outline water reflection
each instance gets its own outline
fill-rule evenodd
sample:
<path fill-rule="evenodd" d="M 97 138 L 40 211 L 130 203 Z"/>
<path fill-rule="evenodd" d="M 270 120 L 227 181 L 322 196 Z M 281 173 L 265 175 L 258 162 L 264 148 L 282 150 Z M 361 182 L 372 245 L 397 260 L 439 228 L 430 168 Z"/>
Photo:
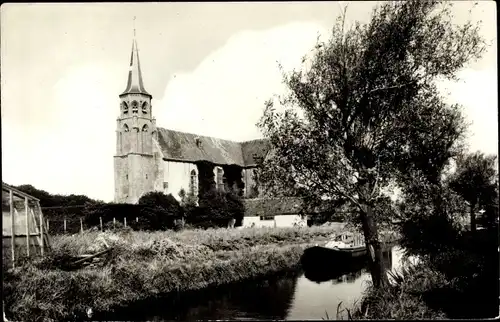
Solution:
<path fill-rule="evenodd" d="M 348 261 L 337 261 L 331 260 L 325 263 L 322 257 L 310 258 L 303 259 L 302 263 L 304 268 L 304 274 L 307 279 L 314 282 L 319 283 L 331 280 L 334 283 L 353 283 L 356 279 L 361 277 L 363 272 L 366 271 L 368 256 L 354 257 Z M 383 258 L 386 269 L 392 269 L 392 257 L 393 249 L 383 253 Z"/>
<path fill-rule="evenodd" d="M 293 302 L 286 318 L 288 320 L 320 319 L 325 318 L 328 313 L 329 318 L 336 319 L 337 305 L 342 304 L 341 308 L 352 307 L 360 298 L 371 277 L 367 267 L 367 257 L 361 257 L 347 263 L 339 264 L 331 268 L 320 266 L 316 268 L 309 266 L 310 269 L 305 271 L 298 279 Z M 395 247 L 383 254 L 384 262 L 387 269 L 391 270 L 399 266 L 402 253 L 400 248 Z M 317 279 L 321 276 L 321 280 Z"/>
<path fill-rule="evenodd" d="M 189 292 L 159 299 L 137 302 L 125 309 L 119 310 L 113 314 L 102 314 L 96 318 L 100 320 L 129 320 L 140 321 L 147 320 L 151 321 L 170 320 L 184 321 L 189 320 L 220 319 L 228 320 L 233 319 L 277 319 L 281 320 L 285 319 L 290 308 L 300 272 L 293 272 L 282 276 L 278 276 L 262 280 L 195 292 Z"/>
<path fill-rule="evenodd" d="M 147 320 L 151 321 L 170 320 L 198 320 L 213 319 L 236 320 L 258 320 L 267 319 L 292 320 L 315 319 L 326 318 L 326 311 L 330 318 L 334 318 L 339 303 L 349 306 L 359 299 L 366 284 L 370 279 L 370 275 L 366 268 L 366 258 L 362 258 L 349 264 L 337 265 L 335 269 L 326 270 L 330 276 L 311 271 L 290 273 L 285 276 L 278 276 L 262 280 L 236 284 L 209 290 L 180 294 L 163 298 L 135 303 L 125 309 L 121 309 L 114 313 L 94 317 L 100 320 Z M 387 269 L 393 269 L 399 265 L 401 251 L 397 247 L 384 254 Z"/>

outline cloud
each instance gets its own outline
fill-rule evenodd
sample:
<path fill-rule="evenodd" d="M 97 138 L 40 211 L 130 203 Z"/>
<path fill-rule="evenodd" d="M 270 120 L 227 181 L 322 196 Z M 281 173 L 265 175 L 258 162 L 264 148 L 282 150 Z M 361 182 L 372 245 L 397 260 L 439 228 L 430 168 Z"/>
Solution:
<path fill-rule="evenodd" d="M 290 24 L 263 31 L 243 31 L 232 36 L 225 45 L 206 57 L 203 61 L 193 72 L 176 74 L 169 80 L 162 99 L 153 102 L 158 126 L 189 132 L 240 141 L 261 137 L 255 125 L 263 112 L 264 102 L 274 94 L 283 90 L 282 78 L 278 66 L 278 62 L 287 70 L 300 67 L 302 57 L 315 46 L 318 34 L 327 35 L 326 31 L 318 24 L 310 22 Z"/>
<path fill-rule="evenodd" d="M 480 150 L 486 153 L 494 154 L 498 155 L 498 109 L 497 86 L 497 72 L 496 68 L 477 70 L 468 68 L 458 72 L 459 82 L 444 81 L 440 82 L 440 87 L 448 102 L 453 104 L 457 103 L 463 106 L 463 111 L 467 121 L 471 123 L 468 130 L 468 143 L 470 151 Z"/>
<path fill-rule="evenodd" d="M 2 175 L 5 182 L 13 184 L 21 184 L 28 183 L 52 193 L 71 194 L 85 194 L 93 198 L 113 199 L 113 161 L 112 156 L 115 150 L 115 122 L 118 106 L 117 97 L 108 93 L 118 93 L 118 89 L 113 88 L 115 83 L 109 70 L 99 65 L 85 65 L 69 71 L 53 88 L 53 98 L 50 104 L 56 105 L 52 108 L 57 111 L 49 121 L 43 123 L 44 127 L 33 131 L 23 124 L 2 122 L 2 142 L 5 149 L 2 155 Z"/>

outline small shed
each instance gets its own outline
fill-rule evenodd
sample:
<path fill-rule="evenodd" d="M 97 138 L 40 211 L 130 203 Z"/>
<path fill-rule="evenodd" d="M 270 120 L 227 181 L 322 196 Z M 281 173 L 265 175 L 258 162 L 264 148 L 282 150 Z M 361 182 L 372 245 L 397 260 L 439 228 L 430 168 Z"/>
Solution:
<path fill-rule="evenodd" d="M 13 268 L 16 262 L 22 258 L 37 255 L 42 255 L 50 249 L 51 245 L 47 227 L 44 218 L 38 199 L 17 189 L 2 182 L 2 229 L 3 237 L 2 252 L 4 264 Z"/>

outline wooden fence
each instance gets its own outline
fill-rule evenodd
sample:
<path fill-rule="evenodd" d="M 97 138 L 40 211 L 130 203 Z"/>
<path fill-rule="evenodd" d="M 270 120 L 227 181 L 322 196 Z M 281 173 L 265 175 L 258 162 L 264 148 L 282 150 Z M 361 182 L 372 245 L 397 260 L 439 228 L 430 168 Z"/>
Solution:
<path fill-rule="evenodd" d="M 2 252 L 4 264 L 9 267 L 15 267 L 16 261 L 20 259 L 24 256 L 29 256 L 43 255 L 50 250 L 51 245 L 48 230 L 45 224 L 44 217 L 38 199 L 6 184 L 2 182 L 2 199 L 3 229 L 3 237 Z"/>

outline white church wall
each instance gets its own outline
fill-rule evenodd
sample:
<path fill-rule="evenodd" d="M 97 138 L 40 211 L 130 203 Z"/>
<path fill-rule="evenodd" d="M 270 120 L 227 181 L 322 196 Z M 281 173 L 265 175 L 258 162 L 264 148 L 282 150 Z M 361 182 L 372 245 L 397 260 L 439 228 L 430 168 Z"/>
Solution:
<path fill-rule="evenodd" d="M 167 194 L 172 194 L 177 200 L 181 200 L 180 199 L 179 193 L 182 188 L 187 192 L 189 191 L 191 170 L 195 170 L 197 175 L 196 178 L 196 187 L 198 184 L 197 180 L 198 174 L 197 166 L 195 164 L 189 163 L 169 161 L 164 161 L 163 166 L 164 178 L 163 182 L 164 182 L 169 186 L 163 191 Z"/>

